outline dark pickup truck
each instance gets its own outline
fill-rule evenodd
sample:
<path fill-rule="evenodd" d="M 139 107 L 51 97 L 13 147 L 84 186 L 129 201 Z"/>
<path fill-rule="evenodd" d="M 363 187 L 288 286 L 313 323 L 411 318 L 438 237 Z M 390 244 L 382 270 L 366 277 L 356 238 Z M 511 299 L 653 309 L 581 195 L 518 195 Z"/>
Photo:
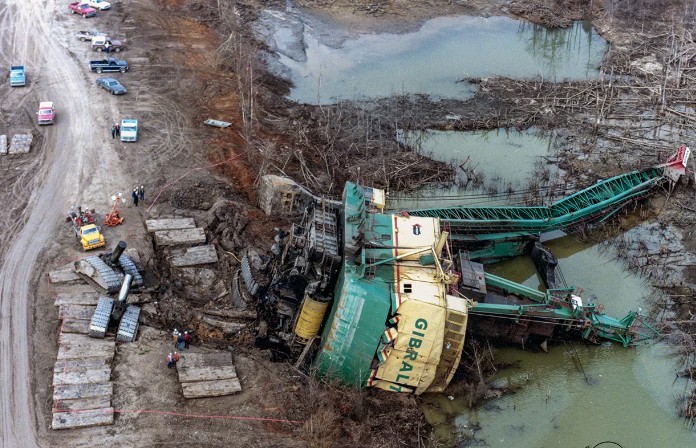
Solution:
<path fill-rule="evenodd" d="M 91 70 L 98 73 L 107 72 L 118 72 L 125 73 L 129 69 L 129 65 L 126 61 L 113 58 L 109 58 L 107 59 L 90 61 L 89 65 Z"/>

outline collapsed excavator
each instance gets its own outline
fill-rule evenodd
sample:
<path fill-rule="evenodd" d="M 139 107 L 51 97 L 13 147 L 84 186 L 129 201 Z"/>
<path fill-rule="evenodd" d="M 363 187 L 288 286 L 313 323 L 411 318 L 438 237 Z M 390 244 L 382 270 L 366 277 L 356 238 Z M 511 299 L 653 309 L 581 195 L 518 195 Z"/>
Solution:
<path fill-rule="evenodd" d="M 116 300 L 112 298 L 105 296 L 100 297 L 94 314 L 91 319 L 89 329 L 89 336 L 95 338 L 104 338 L 111 327 L 117 327 L 116 334 L 116 340 L 120 342 L 131 342 L 135 340 L 139 324 L 140 307 L 128 303 L 127 300 L 133 278 L 131 274 L 125 274 L 123 282 L 120 291 Z"/>
<path fill-rule="evenodd" d="M 132 275 L 132 283 L 130 286 L 137 288 L 143 285 L 143 280 L 134 263 L 128 256 L 124 254 L 127 245 L 124 241 L 120 241 L 112 252 L 108 252 L 97 256 L 90 256 L 74 262 L 74 271 L 79 275 L 109 294 L 113 294 L 119 291 L 126 275 Z"/>
<path fill-rule="evenodd" d="M 140 307 L 127 303 L 128 293 L 143 286 L 143 279 L 133 261 L 124 253 L 127 245 L 124 241 L 120 241 L 113 251 L 96 256 L 90 256 L 74 262 L 74 271 L 107 294 L 114 294 L 118 292 L 117 300 L 105 295 L 100 296 L 95 312 L 90 320 L 89 337 L 104 338 L 110 329 L 116 327 L 116 340 L 122 342 L 132 342 L 137 335 Z"/>

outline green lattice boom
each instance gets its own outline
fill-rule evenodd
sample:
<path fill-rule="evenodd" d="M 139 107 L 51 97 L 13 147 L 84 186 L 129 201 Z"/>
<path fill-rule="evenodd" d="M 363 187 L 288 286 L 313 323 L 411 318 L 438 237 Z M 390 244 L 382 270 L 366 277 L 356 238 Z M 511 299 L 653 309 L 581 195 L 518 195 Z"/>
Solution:
<path fill-rule="evenodd" d="M 449 224 L 453 235 L 465 233 L 472 234 L 507 232 L 523 232 L 536 233 L 567 229 L 582 223 L 602 220 L 614 214 L 632 200 L 649 193 L 653 188 L 666 180 L 662 168 L 651 168 L 643 171 L 635 171 L 598 182 L 592 186 L 566 197 L 548 206 L 494 206 L 490 207 L 464 206 L 410 210 L 409 215 L 417 216 L 436 217 Z"/>

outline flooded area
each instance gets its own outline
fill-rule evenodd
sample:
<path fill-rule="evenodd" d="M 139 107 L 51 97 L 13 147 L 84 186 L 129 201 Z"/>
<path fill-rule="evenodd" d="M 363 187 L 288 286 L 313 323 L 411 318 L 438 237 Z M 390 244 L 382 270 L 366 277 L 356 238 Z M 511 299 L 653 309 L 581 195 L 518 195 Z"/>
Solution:
<path fill-rule="evenodd" d="M 467 398 L 459 396 L 452 401 L 443 396 L 426 397 L 425 411 L 429 420 L 437 426 L 436 434 L 452 443 L 479 427 L 474 437 L 485 442 L 485 446 L 535 446 L 540 447 L 593 446 L 604 441 L 613 441 L 624 447 L 657 447 L 696 446 L 696 436 L 675 413 L 675 400 L 685 392 L 686 382 L 674 378 L 679 367 L 667 346 L 660 343 L 642 345 L 634 349 L 625 349 L 616 343 L 593 346 L 576 343 L 550 345 L 549 353 L 525 351 L 515 347 L 496 349 L 496 362 L 520 364 L 498 371 L 493 380 L 500 385 L 521 386 L 518 392 L 484 404 L 482 408 L 469 409 Z M 625 270 L 623 266 L 612 259 L 613 251 L 582 243 L 570 236 L 546 243 L 556 256 L 568 284 L 583 288 L 582 297 L 603 304 L 608 315 L 621 318 L 630 310 L 645 304 L 645 299 L 652 291 L 641 278 Z M 522 257 L 489 267 L 488 271 L 535 288 L 541 287 L 530 258 Z"/>
<path fill-rule="evenodd" d="M 591 79 L 598 76 L 598 67 L 606 52 L 606 43 L 587 22 L 577 22 L 569 29 L 550 29 L 527 22 L 503 17 L 476 17 L 460 16 L 438 18 L 425 22 L 419 30 L 404 34 L 369 34 L 345 40 L 340 46 L 328 46 L 319 31 L 309 27 L 304 30 L 304 55 L 294 58 L 281 54 L 280 62 L 290 70 L 293 84 L 290 98 L 299 102 L 314 104 L 329 104 L 341 99 L 346 100 L 385 97 L 395 94 L 427 94 L 438 99 L 443 97 L 465 99 L 472 97 L 473 87 L 462 80 L 471 77 L 505 76 L 515 78 L 539 77 L 551 81 Z"/>
<path fill-rule="evenodd" d="M 420 190 L 411 195 L 393 195 L 388 206 L 398 209 L 412 209 L 465 204 L 470 205 L 490 205 L 495 200 L 496 193 L 503 193 L 498 202 L 508 204 L 515 201 L 504 193 L 510 190 L 520 191 L 525 189 L 531 179 L 546 176 L 550 178 L 559 174 L 555 166 L 550 162 L 556 159 L 553 136 L 531 129 L 522 132 L 506 129 L 499 129 L 490 131 L 459 132 L 430 130 L 401 133 L 397 138 L 426 156 L 453 165 L 457 174 L 456 184 L 449 186 L 431 186 Z"/>
<path fill-rule="evenodd" d="M 553 343 L 546 354 L 513 347 L 495 349 L 496 361 L 510 367 L 501 368 L 492 380 L 503 388 L 510 386 L 517 391 L 470 409 L 467 396 L 425 395 L 423 409 L 437 436 L 447 447 L 473 436 L 472 446 L 547 447 L 594 446 L 607 441 L 625 447 L 696 446 L 696 435 L 676 413 L 678 398 L 688 391 L 686 380 L 676 379 L 676 372 L 684 369 L 666 344 L 653 342 L 629 349 L 613 344 Z M 436 98 L 470 99 L 478 87 L 467 79 L 503 76 L 518 79 L 539 78 L 549 81 L 596 79 L 608 45 L 587 23 L 578 22 L 566 30 L 552 30 L 526 22 L 500 17 L 444 17 L 425 22 L 417 31 L 399 34 L 366 34 L 332 39 L 330 35 L 350 32 L 309 21 L 287 25 L 285 38 L 276 34 L 279 59 L 293 85 L 288 97 L 300 103 L 321 104 L 386 97 L 396 94 L 423 94 Z M 454 132 L 429 130 L 402 133 L 395 137 L 420 153 L 456 167 L 456 183 L 446 188 L 432 185 L 411 196 L 390 194 L 388 208 L 409 210 L 460 205 L 524 205 L 522 194 L 534 181 L 539 186 L 563 174 L 556 166 L 555 135 L 531 130 L 524 132 L 501 129 L 492 131 Z M 614 250 L 604 245 L 583 244 L 571 236 L 546 243 L 558 258 L 567 283 L 581 289 L 582 299 L 602 304 L 607 314 L 620 319 L 640 307 L 647 309 L 649 297 L 655 293 L 647 283 L 614 259 Z M 522 257 L 487 268 L 490 272 L 534 288 L 541 287 L 531 259 Z M 278 43 L 282 41 L 302 42 L 301 46 Z M 589 171 L 593 167 L 588 161 L 583 167 Z M 447 120 L 461 119 L 453 113 Z"/>

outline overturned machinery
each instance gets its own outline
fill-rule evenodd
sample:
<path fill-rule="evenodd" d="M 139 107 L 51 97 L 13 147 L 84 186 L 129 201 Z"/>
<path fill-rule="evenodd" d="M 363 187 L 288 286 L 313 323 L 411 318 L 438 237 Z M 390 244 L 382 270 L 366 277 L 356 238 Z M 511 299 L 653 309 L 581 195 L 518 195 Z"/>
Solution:
<path fill-rule="evenodd" d="M 683 145 L 663 163 L 640 171 L 633 171 L 600 181 L 584 189 L 562 198 L 548 205 L 530 206 L 472 206 L 462 205 L 449 207 L 409 210 L 409 215 L 439 218 L 450 230 L 454 248 L 469 251 L 471 258 L 487 262 L 493 262 L 509 257 L 519 256 L 528 252 L 540 234 L 560 230 L 574 231 L 574 229 L 591 227 L 605 222 L 630 204 L 653 193 L 666 184 L 671 190 L 684 174 L 691 152 L 690 148 Z"/>
<path fill-rule="evenodd" d="M 75 272 L 100 288 L 106 293 L 113 294 L 119 291 L 123 282 L 125 275 L 131 275 L 132 279 L 132 287 L 136 288 L 142 286 L 143 280 L 134 263 L 128 256 L 124 254 L 127 244 L 123 241 L 119 241 L 115 249 L 111 252 L 100 255 L 90 256 L 74 262 L 74 268 Z"/>
<path fill-rule="evenodd" d="M 131 342 L 135 340 L 139 324 L 140 307 L 126 303 L 133 278 L 131 274 L 125 274 L 120 291 L 116 299 L 104 296 L 100 297 L 94 314 L 90 322 L 89 333 L 89 337 L 100 338 L 104 338 L 110 327 L 117 326 L 116 335 L 116 340 L 122 342 Z"/>
<path fill-rule="evenodd" d="M 348 183 L 345 188 L 343 208 L 324 202 L 315 203 L 306 210 L 301 224 L 286 232 L 278 231 L 273 249 L 274 258 L 255 263 L 245 256 L 239 273 L 241 294 L 254 294 L 259 298 L 261 315 L 268 324 L 266 339 L 273 348 L 283 347 L 300 361 L 309 356 L 321 374 L 356 387 L 372 386 L 395 391 L 419 393 L 444 390 L 454 375 L 463 351 L 469 302 L 466 298 L 450 294 L 457 280 L 447 242 L 448 235 L 434 218 L 418 218 L 384 213 L 384 191 Z M 264 282 L 257 281 L 264 273 L 269 280 Z"/>
<path fill-rule="evenodd" d="M 372 387 L 418 394 L 445 390 L 461 361 L 467 328 L 477 335 L 525 346 L 554 339 L 575 339 L 593 342 L 611 340 L 628 347 L 657 334 L 639 313 L 631 312 L 620 320 L 606 315 L 600 305 L 585 303 L 573 287 L 567 287 L 552 253 L 538 243 L 540 233 L 590 223 L 601 223 L 632 202 L 667 181 L 674 183 L 684 172 L 690 151 L 683 146 L 664 165 L 611 178 L 545 207 L 462 207 L 385 213 L 385 192 L 347 182 L 341 204 L 310 197 L 301 222 L 286 232 L 277 229 L 272 255 L 265 257 L 248 250 L 232 283 L 236 300 L 249 303 L 256 298 L 262 323 L 256 342 L 297 361 L 297 366 L 311 361 L 313 368 L 326 377 L 357 387 Z M 483 266 L 471 260 L 493 261 L 530 252 L 547 288 L 545 293 L 483 272 Z"/>
<path fill-rule="evenodd" d="M 621 320 L 604 314 L 602 305 L 583 301 L 573 287 L 558 286 L 554 283 L 543 292 L 485 272 L 483 265 L 470 260 L 466 252 L 459 255 L 459 270 L 461 277 L 458 287 L 459 292 L 475 302 L 469 312 L 471 316 L 471 331 L 480 336 L 521 346 L 544 345 L 549 340 L 585 340 L 596 343 L 606 340 L 617 342 L 627 347 L 655 337 L 658 333 L 639 312 L 631 311 Z M 543 279 L 557 278 L 557 262 L 549 250 L 544 248 L 542 263 L 535 263 Z M 550 263 L 543 263 L 550 258 Z"/>
<path fill-rule="evenodd" d="M 100 296 L 95 312 L 90 320 L 89 336 L 97 338 L 104 338 L 111 327 L 116 327 L 116 340 L 122 342 L 131 342 L 136 338 L 140 313 L 140 307 L 126 303 L 131 289 L 140 288 L 143 284 L 143 279 L 135 264 L 124 252 L 128 245 L 123 241 L 119 241 L 114 250 L 97 256 L 90 256 L 74 262 L 74 271 L 107 294 L 119 293 L 116 299 L 105 296 Z"/>

